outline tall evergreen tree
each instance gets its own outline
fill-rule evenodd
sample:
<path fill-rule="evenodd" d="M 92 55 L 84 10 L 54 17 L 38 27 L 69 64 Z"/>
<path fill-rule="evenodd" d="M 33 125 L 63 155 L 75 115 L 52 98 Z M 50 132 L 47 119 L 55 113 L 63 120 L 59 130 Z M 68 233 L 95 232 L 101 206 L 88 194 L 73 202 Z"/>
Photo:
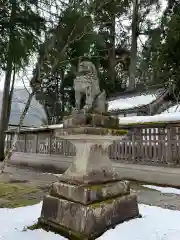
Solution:
<path fill-rule="evenodd" d="M 94 46 L 94 55 L 98 56 L 97 61 L 97 65 L 100 70 L 99 74 L 101 81 L 101 86 L 107 90 L 107 94 L 122 90 L 122 80 L 119 76 L 118 70 L 127 71 L 129 65 L 129 61 L 130 53 L 128 49 L 126 30 L 128 29 L 122 28 L 122 24 L 118 25 L 118 22 L 121 21 L 122 16 L 127 14 L 130 6 L 131 1 L 115 1 L 117 0 L 109 1 L 105 1 L 103 2 L 98 0 L 94 0 L 91 7 L 94 17 L 95 24 L 99 35 L 100 35 L 103 40 Z M 98 8 L 99 5 L 102 5 L 102 7 Z"/>
<path fill-rule="evenodd" d="M 145 76 L 146 82 L 150 85 L 157 85 L 157 87 L 168 87 L 173 92 L 175 88 L 177 93 L 179 90 L 179 71 L 178 64 L 180 52 L 178 47 L 180 42 L 180 30 L 179 26 L 180 18 L 180 5 L 178 1 L 167 1 L 167 6 L 165 10 L 162 15 L 161 20 L 158 26 L 154 30 L 149 31 L 149 35 L 143 52 L 141 62 L 141 66 L 142 72 L 146 73 Z"/>

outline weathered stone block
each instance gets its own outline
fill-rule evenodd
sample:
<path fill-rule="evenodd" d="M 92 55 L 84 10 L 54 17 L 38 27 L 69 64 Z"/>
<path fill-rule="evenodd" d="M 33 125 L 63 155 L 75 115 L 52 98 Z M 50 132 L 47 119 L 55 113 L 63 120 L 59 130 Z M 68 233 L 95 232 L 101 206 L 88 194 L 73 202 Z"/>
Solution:
<path fill-rule="evenodd" d="M 54 196 L 67 199 L 71 201 L 78 202 L 83 204 L 87 204 L 95 202 L 104 200 L 113 197 L 126 195 L 130 193 L 130 183 L 127 181 L 116 181 L 118 182 L 113 182 L 104 184 L 94 185 L 85 186 L 79 185 L 73 185 L 62 182 L 57 182 L 52 184 L 50 195 Z"/>
<path fill-rule="evenodd" d="M 109 116 L 96 114 L 92 114 L 92 120 L 91 125 L 94 126 L 98 127 L 113 128 L 118 128 L 119 124 L 119 120 L 118 118 Z"/>
<path fill-rule="evenodd" d="M 43 228 L 43 224 L 48 225 L 49 229 L 55 230 L 60 233 L 62 229 L 66 231 L 66 235 L 72 235 L 79 236 L 79 239 L 94 239 L 99 236 L 109 228 L 114 226 L 125 221 L 139 216 L 139 214 L 136 196 L 132 195 L 126 195 L 128 196 L 119 197 L 97 203 L 86 205 L 84 205 L 55 197 L 51 196 L 47 196 L 44 200 L 41 215 L 39 219 L 39 223 Z"/>
<path fill-rule="evenodd" d="M 66 128 L 74 126 L 85 125 L 87 120 L 87 116 L 81 113 L 77 114 L 72 116 L 70 116 L 65 119 L 64 119 L 63 123 L 65 129 Z"/>
<path fill-rule="evenodd" d="M 99 183 L 97 184 L 101 184 L 109 182 L 114 182 L 122 180 L 121 176 L 118 173 L 107 167 L 106 168 L 104 167 L 102 171 L 99 170 L 95 171 L 91 171 L 88 168 L 87 171 L 85 173 L 79 172 L 77 171 L 77 167 L 76 165 L 72 163 L 72 164 L 68 170 L 70 173 L 67 172 L 59 177 L 59 181 L 65 182 L 71 184 L 77 185 L 84 184 L 88 185 L 92 184 L 93 185 Z M 97 168 L 99 167 L 98 164 L 93 166 L 95 167 L 93 168 Z M 91 165 L 89 168 L 93 165 L 93 161 Z M 104 159 L 105 161 L 105 156 Z"/>
<path fill-rule="evenodd" d="M 80 112 L 79 113 L 75 113 L 71 116 L 66 117 L 63 121 L 64 128 L 79 126 L 92 126 L 110 128 L 118 128 L 119 126 L 119 119 L 115 117 L 97 114 L 84 113 Z"/>

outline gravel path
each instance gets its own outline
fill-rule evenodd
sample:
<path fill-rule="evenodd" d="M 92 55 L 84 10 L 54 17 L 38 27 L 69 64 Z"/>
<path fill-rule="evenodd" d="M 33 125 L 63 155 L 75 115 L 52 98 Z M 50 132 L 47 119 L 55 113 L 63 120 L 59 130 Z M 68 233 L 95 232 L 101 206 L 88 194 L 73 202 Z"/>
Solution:
<path fill-rule="evenodd" d="M 0 182 L 18 183 L 22 183 L 26 185 L 35 186 L 40 188 L 40 192 L 34 193 L 38 201 L 42 200 L 44 195 L 48 192 L 50 185 L 57 180 L 57 175 L 45 173 L 26 168 L 18 168 L 14 166 L 7 166 L 4 173 L 0 175 Z M 180 210 L 180 195 L 167 193 L 162 193 L 158 191 L 143 187 L 140 183 L 136 183 L 132 182 L 131 186 L 132 192 L 136 193 L 138 197 L 138 202 L 141 203 L 149 205 L 158 206 L 174 210 Z M 30 197 L 32 196 L 26 196 L 28 197 L 26 198 Z"/>

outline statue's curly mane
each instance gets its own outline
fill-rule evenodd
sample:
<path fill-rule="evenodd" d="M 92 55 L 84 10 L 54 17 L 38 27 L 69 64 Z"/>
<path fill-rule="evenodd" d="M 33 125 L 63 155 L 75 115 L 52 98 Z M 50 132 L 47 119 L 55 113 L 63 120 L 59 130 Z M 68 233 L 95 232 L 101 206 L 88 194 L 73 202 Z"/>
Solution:
<path fill-rule="evenodd" d="M 92 74 L 97 75 L 97 71 L 95 66 L 92 62 L 88 61 L 83 61 L 79 63 L 78 73 L 79 71 L 79 67 L 81 71 L 79 72 L 86 72 L 87 74 L 90 73 L 94 73 Z"/>

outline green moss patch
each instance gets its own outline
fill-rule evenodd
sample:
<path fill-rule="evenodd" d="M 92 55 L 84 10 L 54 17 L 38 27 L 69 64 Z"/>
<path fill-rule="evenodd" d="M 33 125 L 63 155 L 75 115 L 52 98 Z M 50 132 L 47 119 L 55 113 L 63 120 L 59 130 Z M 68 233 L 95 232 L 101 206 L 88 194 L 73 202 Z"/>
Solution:
<path fill-rule="evenodd" d="M 90 185 L 86 187 L 84 187 L 88 190 L 95 190 L 96 191 L 101 190 L 105 187 L 107 186 L 104 184 L 100 184 L 98 185 Z"/>
<path fill-rule="evenodd" d="M 55 223 L 51 222 L 51 225 L 50 225 L 44 221 L 43 223 L 37 223 L 31 226 L 27 227 L 24 231 L 29 230 L 34 230 L 42 228 L 44 230 L 48 232 L 49 231 L 51 231 L 70 240 L 82 240 L 87 239 L 86 236 L 84 236 L 81 234 L 73 231 L 65 227 Z M 93 238 L 87 238 L 90 240 L 95 239 Z"/>
<path fill-rule="evenodd" d="M 32 230 L 32 231 L 40 228 L 39 224 L 37 223 L 36 223 L 32 225 L 27 227 L 26 230 Z"/>
<path fill-rule="evenodd" d="M 0 207 L 3 208 L 3 207 L 12 208 L 23 206 L 31 205 L 35 204 L 39 202 L 39 200 L 36 196 L 36 193 L 41 189 L 23 184 L 18 184 L 6 183 L 0 182 Z"/>
<path fill-rule="evenodd" d="M 107 199 L 103 201 L 93 203 L 88 206 L 90 206 L 94 208 L 98 208 L 102 205 L 104 204 L 108 205 L 106 204 L 111 204 L 117 199 L 115 198 L 110 198 L 112 199 Z"/>
<path fill-rule="evenodd" d="M 104 205 L 112 204 L 115 202 L 113 201 L 119 200 L 120 197 L 127 197 L 129 195 L 128 191 L 127 193 L 119 194 L 110 198 L 103 200 L 92 203 L 87 206 L 94 208 L 99 208 L 101 205 L 106 204 Z"/>

